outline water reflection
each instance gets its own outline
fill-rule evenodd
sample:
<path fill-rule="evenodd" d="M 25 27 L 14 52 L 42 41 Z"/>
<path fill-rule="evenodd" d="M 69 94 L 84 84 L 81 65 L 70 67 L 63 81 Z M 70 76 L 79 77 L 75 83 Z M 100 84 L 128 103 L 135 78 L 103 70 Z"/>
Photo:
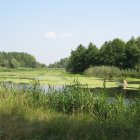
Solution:
<path fill-rule="evenodd" d="M 107 94 L 109 99 L 113 101 L 114 100 L 114 96 L 115 97 L 118 95 L 123 95 L 126 100 L 128 99 L 139 98 L 140 98 L 140 90 L 126 89 L 121 88 L 123 87 L 113 87 L 111 88 L 105 88 L 107 89 L 99 88 L 90 88 L 90 89 L 94 94 L 98 93 L 97 94 L 103 91 L 104 92 Z M 32 85 L 30 84 L 20 83 L 20 84 L 9 82 L 2 82 L 1 85 L 6 88 L 9 89 L 13 90 L 13 89 L 17 90 L 21 90 L 21 89 L 26 91 L 26 89 L 27 89 Z M 61 85 L 52 85 L 54 86 L 50 85 L 52 86 L 48 85 L 40 85 L 39 87 L 43 90 L 44 90 L 45 93 L 47 93 L 49 89 L 60 90 L 65 86 Z"/>

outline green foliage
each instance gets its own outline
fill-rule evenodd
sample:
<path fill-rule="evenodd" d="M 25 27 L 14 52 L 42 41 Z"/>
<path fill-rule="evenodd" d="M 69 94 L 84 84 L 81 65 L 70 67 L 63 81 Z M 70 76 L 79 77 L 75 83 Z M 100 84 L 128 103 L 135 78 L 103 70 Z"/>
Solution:
<path fill-rule="evenodd" d="M 119 68 L 112 66 L 113 67 L 109 66 L 94 66 L 96 67 L 91 67 L 86 70 L 85 70 L 84 74 L 87 76 L 95 76 L 100 77 L 106 79 L 110 79 L 114 77 L 120 77 L 121 75 L 121 70 Z"/>
<path fill-rule="evenodd" d="M 76 50 L 71 52 L 71 55 L 69 59 L 68 64 L 66 68 L 67 71 L 74 73 L 82 72 L 91 65 L 97 65 L 97 58 L 98 50 L 96 46 L 94 44 L 90 43 L 87 49 L 84 46 L 80 45 L 78 46 Z"/>
<path fill-rule="evenodd" d="M 11 67 L 12 68 L 16 68 L 20 66 L 20 64 L 17 60 L 13 58 L 10 63 Z"/>
<path fill-rule="evenodd" d="M 2 67 L 15 68 L 20 67 L 33 68 L 40 67 L 42 66 L 38 61 L 37 63 L 35 57 L 31 55 L 26 53 L 12 52 L 7 53 L 5 52 L 0 52 L 0 66 Z"/>
<path fill-rule="evenodd" d="M 124 67 L 128 68 L 132 68 L 131 69 L 136 67 L 136 64 L 137 66 L 140 62 L 140 49 L 138 45 L 136 40 L 133 38 L 131 38 L 126 44 L 126 50 L 125 48 L 126 52 L 126 61 L 125 62 L 126 66 Z"/>
<path fill-rule="evenodd" d="M 106 88 L 106 80 L 109 79 L 109 80 L 113 78 L 114 77 L 118 77 L 116 78 L 120 77 L 119 78 L 123 75 L 121 75 L 121 70 L 119 68 L 112 66 L 96 66 L 94 67 L 90 67 L 84 71 L 84 74 L 87 76 L 98 77 L 103 78 L 103 87 Z"/>
<path fill-rule="evenodd" d="M 126 43 L 120 39 L 116 38 L 116 39 L 107 42 L 107 41 L 98 49 L 96 46 L 91 43 L 89 44 L 88 48 L 86 48 L 81 45 L 78 46 L 76 50 L 72 51 L 67 65 L 66 70 L 72 73 L 81 73 L 90 66 L 103 66 L 101 65 L 108 66 L 113 66 L 117 67 L 121 69 L 134 69 L 138 71 L 139 71 L 140 57 L 140 38 L 134 39 L 136 38 L 132 38 L 128 41 Z"/>
<path fill-rule="evenodd" d="M 131 69 L 127 69 L 125 70 L 121 70 L 121 76 L 124 77 L 138 78 L 140 78 L 140 71 L 135 70 Z"/>
<path fill-rule="evenodd" d="M 28 87 L 27 85 L 26 89 L 20 89 L 16 90 L 15 87 L 13 90 L 0 87 L 0 123 L 1 121 L 0 130 L 0 139 L 45 139 L 57 139 L 66 140 L 64 139 L 72 140 L 70 139 L 76 140 L 78 139 L 83 140 L 87 139 L 91 140 L 95 139 L 108 140 L 126 140 L 124 139 L 131 140 L 135 139 L 138 140 L 140 137 L 140 102 L 139 98 L 134 99 L 126 104 L 124 97 L 120 96 L 116 96 L 113 102 L 109 102 L 107 94 L 103 91 L 96 94 L 91 92 L 87 87 L 83 89 L 81 85 L 76 81 L 75 84 L 68 87 L 64 87 L 62 90 L 58 90 L 50 89 L 46 95 L 40 86 L 39 81 L 35 81 Z M 55 111 L 63 112 L 62 113 L 54 112 Z M 39 105 L 35 103 L 40 102 Z"/>
<path fill-rule="evenodd" d="M 125 42 L 119 39 L 114 39 L 113 41 L 105 42 L 100 49 L 98 58 L 99 60 L 99 64 L 102 65 L 106 65 L 115 66 L 123 68 L 124 67 L 125 53 Z"/>
<path fill-rule="evenodd" d="M 36 81 L 36 80 L 34 81 L 26 88 L 27 92 L 26 90 L 27 96 L 26 94 L 27 101 L 29 106 L 31 106 L 35 108 L 41 107 L 45 108 L 47 105 L 47 98 L 45 98 L 45 92 L 41 86 L 39 82 L 40 81 Z"/>
<path fill-rule="evenodd" d="M 52 64 L 50 64 L 46 67 L 51 68 L 66 68 L 68 62 L 68 58 L 63 58 L 65 59 L 60 59 L 60 61 L 58 61 Z"/>
<path fill-rule="evenodd" d="M 83 70 L 87 68 L 87 65 L 85 59 L 86 48 L 84 46 L 80 45 L 77 47 L 77 50 L 71 52 L 71 55 L 69 59 L 68 64 L 66 68 L 67 71 L 74 73 L 78 73 L 79 71 L 79 73 L 85 71 Z"/>
<path fill-rule="evenodd" d="M 85 62 L 88 68 L 91 64 L 93 66 L 98 65 L 98 51 L 99 51 L 97 47 L 95 47 L 97 46 L 92 43 L 91 42 L 88 46 L 87 50 L 86 48 L 85 58 Z"/>
<path fill-rule="evenodd" d="M 8 60 L 3 60 L 2 64 L 1 65 L 1 66 L 9 68 L 10 66 L 10 64 Z"/>
<path fill-rule="evenodd" d="M 89 76 L 96 77 L 94 76 L 99 77 L 106 79 L 117 78 L 124 78 L 128 77 L 135 78 L 139 78 L 140 76 L 140 72 L 132 69 L 125 69 L 125 70 L 117 68 L 118 67 L 111 66 L 113 67 L 109 66 L 97 66 L 93 67 L 90 67 L 84 71 L 84 75 Z"/>
<path fill-rule="evenodd" d="M 64 86 L 64 88 L 60 90 L 56 91 L 52 90 L 49 94 L 49 107 L 53 109 L 54 110 L 66 113 L 86 112 L 90 112 L 91 108 L 92 110 L 93 102 L 93 93 L 89 92 L 91 91 L 86 88 L 85 90 L 83 87 L 78 81 L 75 81 L 73 85 L 69 86 Z"/>

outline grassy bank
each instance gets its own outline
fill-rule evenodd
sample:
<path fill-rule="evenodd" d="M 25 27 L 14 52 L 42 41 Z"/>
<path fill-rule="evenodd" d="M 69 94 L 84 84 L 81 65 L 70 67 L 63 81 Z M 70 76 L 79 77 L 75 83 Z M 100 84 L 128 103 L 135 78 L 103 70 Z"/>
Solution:
<path fill-rule="evenodd" d="M 7 140 L 23 139 L 24 140 L 36 139 L 41 140 L 45 139 L 54 140 L 105 140 L 139 140 L 140 136 L 140 102 L 139 98 L 134 100 L 126 105 L 122 96 L 117 96 L 113 102 L 108 102 L 108 98 L 104 92 L 104 90 L 94 95 L 89 89 L 84 89 L 77 83 L 71 86 L 67 86 L 60 90 L 50 89 L 48 93 L 44 95 L 44 91 L 40 87 L 38 82 L 34 82 L 31 86 L 26 89 L 17 90 L 15 89 L 7 89 L 3 87 L 0 88 L 0 139 Z"/>
<path fill-rule="evenodd" d="M 29 83 L 33 80 L 35 79 L 39 80 L 41 84 L 59 85 L 69 84 L 73 82 L 74 79 L 78 79 L 79 80 L 81 84 L 87 84 L 91 87 L 103 87 L 103 80 L 102 78 L 94 77 L 90 77 L 78 74 L 72 74 L 68 73 L 63 69 L 22 69 L 13 69 L 1 68 L 0 71 L 0 81 L 8 81 L 16 83 Z M 126 78 L 126 79 L 128 82 L 128 86 L 127 88 L 135 90 L 139 89 L 140 81 L 140 79 L 136 78 Z M 114 87 L 118 87 L 121 83 L 119 79 L 114 79 L 110 80 L 107 80 L 106 86 L 107 88 Z"/>

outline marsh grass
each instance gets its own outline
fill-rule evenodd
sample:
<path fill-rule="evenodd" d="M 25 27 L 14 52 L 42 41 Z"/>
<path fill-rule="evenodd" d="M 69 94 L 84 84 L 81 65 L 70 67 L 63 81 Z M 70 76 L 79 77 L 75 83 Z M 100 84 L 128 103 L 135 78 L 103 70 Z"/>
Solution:
<path fill-rule="evenodd" d="M 49 85 L 47 84 L 54 85 L 60 85 L 71 84 L 76 77 L 80 82 L 80 83 L 84 85 L 87 84 L 92 88 L 100 87 L 101 88 L 103 87 L 103 83 L 104 79 L 103 78 L 95 77 L 90 77 L 78 74 L 72 74 L 68 73 L 63 69 L 46 69 L 48 68 L 40 69 L 30 69 L 20 68 L 16 69 L 0 68 L 0 81 L 4 81 L 16 83 L 31 83 L 33 79 L 34 80 L 39 80 L 41 84 Z M 137 90 L 139 87 L 140 79 L 127 77 L 128 85 L 127 89 L 128 88 Z M 106 88 L 115 87 L 117 87 L 121 84 L 122 80 L 116 79 L 108 79 L 110 80 L 106 80 Z"/>
<path fill-rule="evenodd" d="M 85 86 L 83 89 L 83 85 L 82 85 L 77 81 L 75 81 L 73 85 L 65 86 L 62 89 L 58 90 L 49 90 L 51 91 L 47 94 L 49 95 L 48 97 L 49 107 L 53 109 L 54 110 L 66 113 L 86 112 L 90 112 L 91 107 L 92 109 L 93 103 L 93 99 L 94 97 L 93 92 L 92 94 L 86 85 Z"/>
<path fill-rule="evenodd" d="M 1 84 L 0 93 L 0 139 L 5 140 L 14 140 L 18 139 L 25 140 L 33 139 L 46 140 L 46 139 L 53 140 L 103 140 L 139 140 L 140 136 L 140 102 L 139 98 L 134 99 L 127 104 L 124 101 L 124 96 L 116 96 L 115 101 L 111 102 L 108 101 L 108 97 L 104 90 L 99 92 L 96 94 L 90 91 L 86 85 L 84 89 L 81 84 L 77 81 L 69 86 L 65 86 L 61 89 L 57 90 L 50 87 L 49 91 L 46 94 L 41 87 L 39 81 L 35 81 L 24 89 L 17 90 L 15 89 L 9 89 Z"/>

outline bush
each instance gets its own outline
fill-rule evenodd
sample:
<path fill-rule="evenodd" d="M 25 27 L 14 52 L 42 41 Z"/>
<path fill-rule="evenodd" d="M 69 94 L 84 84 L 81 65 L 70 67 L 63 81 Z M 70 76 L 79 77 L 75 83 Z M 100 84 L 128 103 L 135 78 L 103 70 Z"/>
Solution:
<path fill-rule="evenodd" d="M 84 74 L 87 76 L 95 76 L 107 79 L 110 79 L 114 77 L 119 77 L 121 74 L 121 70 L 119 68 L 112 66 L 98 66 L 92 67 L 93 66 L 90 67 L 86 70 L 85 70 Z"/>
<path fill-rule="evenodd" d="M 106 79 L 110 79 L 114 77 L 121 78 L 129 77 L 136 78 L 140 77 L 140 71 L 137 71 L 133 69 L 129 69 L 123 70 L 124 69 L 120 70 L 119 68 L 112 66 L 98 66 L 92 67 L 93 66 L 89 67 L 89 68 L 85 70 L 84 75 L 89 76 L 93 76 L 97 77 L 95 76 L 100 77 Z"/>
<path fill-rule="evenodd" d="M 124 77 L 138 78 L 140 78 L 140 71 L 137 71 L 132 69 L 128 69 L 126 70 L 121 70 L 121 76 Z"/>

